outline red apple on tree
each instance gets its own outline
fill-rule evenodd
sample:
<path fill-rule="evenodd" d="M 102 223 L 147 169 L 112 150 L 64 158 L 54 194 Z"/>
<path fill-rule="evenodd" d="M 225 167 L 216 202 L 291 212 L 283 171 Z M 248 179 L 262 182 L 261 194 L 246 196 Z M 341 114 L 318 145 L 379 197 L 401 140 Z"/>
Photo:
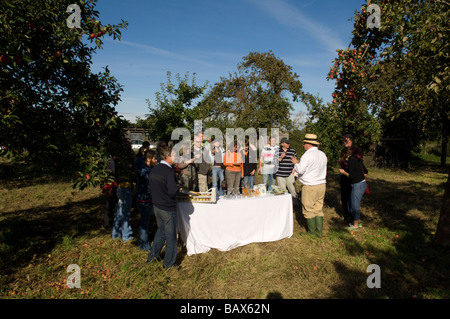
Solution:
<path fill-rule="evenodd" d="M 11 61 L 10 57 L 8 55 L 4 54 L 0 56 L 0 62 L 6 65 L 8 65 Z"/>

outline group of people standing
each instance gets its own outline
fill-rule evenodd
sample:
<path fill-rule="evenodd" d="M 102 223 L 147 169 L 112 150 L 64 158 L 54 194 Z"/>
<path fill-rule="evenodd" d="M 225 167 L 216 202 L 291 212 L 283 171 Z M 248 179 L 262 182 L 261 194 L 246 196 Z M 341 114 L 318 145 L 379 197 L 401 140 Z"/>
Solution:
<path fill-rule="evenodd" d="M 240 145 L 235 141 L 232 149 L 225 151 L 217 140 L 206 145 L 200 134 L 195 136 L 190 159 L 183 157 L 183 153 L 175 152 L 165 143 L 159 144 L 157 150 L 149 150 L 149 143 L 145 142 L 135 157 L 129 141 L 125 141 L 118 149 L 117 155 L 111 156 L 110 169 L 115 179 L 114 184 L 106 185 L 103 190 L 107 196 L 107 208 L 105 214 L 105 226 L 112 227 L 112 239 L 120 238 L 125 242 L 130 241 L 133 237 L 130 221 L 133 187 L 136 183 L 136 201 L 140 214 L 139 239 L 139 249 L 149 251 L 148 262 L 157 260 L 164 245 L 166 246 L 163 266 L 168 269 L 175 263 L 177 248 L 177 222 L 176 199 L 180 188 L 204 192 L 208 191 L 208 177 L 211 176 L 212 184 L 218 191 L 218 195 L 224 195 L 224 180 L 228 194 L 238 193 L 241 183 L 252 189 L 254 184 L 255 174 L 260 173 L 264 182 L 270 192 L 275 182 L 297 200 L 295 181 L 297 177 L 302 185 L 301 204 L 303 215 L 306 220 L 307 230 L 306 234 L 322 237 L 323 227 L 323 207 L 326 189 L 327 157 L 319 148 L 320 144 L 315 134 L 306 134 L 303 144 L 305 152 L 298 160 L 296 151 L 290 147 L 290 139 L 281 138 L 281 147 L 277 145 L 274 137 L 269 138 L 269 142 L 260 152 L 259 165 L 251 156 L 251 150 L 256 152 L 256 147 L 246 140 L 244 145 Z M 350 229 L 356 230 L 363 226 L 360 221 L 360 202 L 366 188 L 365 177 L 367 170 L 363 163 L 362 152 L 353 145 L 353 137 L 346 134 L 340 160 L 342 206 Z M 156 219 L 157 229 L 153 243 L 150 245 L 148 229 L 153 215 Z M 198 155 L 210 157 L 210 161 L 195 161 Z"/>
<path fill-rule="evenodd" d="M 320 144 L 315 134 L 306 134 L 304 142 L 304 146 L 305 152 L 299 161 L 295 158 L 291 159 L 295 164 L 295 169 L 299 176 L 299 180 L 302 185 L 301 195 L 302 211 L 306 221 L 307 230 L 306 234 L 321 237 L 323 232 L 323 206 L 326 189 L 327 159 L 326 155 L 318 148 Z M 344 146 L 339 161 L 341 178 L 340 182 L 341 188 L 341 201 L 344 214 L 344 220 L 348 225 L 348 229 L 354 231 L 359 230 L 362 226 L 360 218 L 360 204 L 367 187 L 367 183 L 364 177 L 369 173 L 363 162 L 363 155 L 360 149 L 353 145 L 353 139 L 352 135 L 348 134 L 343 137 Z"/>
<path fill-rule="evenodd" d="M 145 141 L 136 156 L 132 150 L 130 141 L 124 140 L 116 149 L 115 154 L 110 157 L 109 169 L 115 180 L 112 184 L 108 184 L 103 187 L 103 193 L 108 196 L 104 220 L 105 227 L 112 228 L 112 239 L 121 239 L 126 243 L 134 239 L 130 219 L 131 210 L 133 199 L 134 185 L 136 185 L 135 192 L 135 200 L 140 214 L 139 235 L 139 249 L 149 251 L 148 262 L 158 259 L 162 249 L 165 244 L 165 255 L 163 265 L 166 268 L 172 267 L 175 262 L 177 250 L 177 236 L 176 232 L 177 226 L 176 200 L 179 189 L 171 149 L 162 142 L 156 150 L 149 149 L 149 143 Z M 153 216 L 156 221 L 157 229 L 152 245 L 150 245 L 149 228 Z"/>
<path fill-rule="evenodd" d="M 151 197 L 148 191 L 148 181 L 151 170 L 157 163 L 157 151 L 149 149 L 149 142 L 144 142 L 137 155 L 132 151 L 130 140 L 124 139 L 122 142 L 117 144 L 115 150 L 114 155 L 110 155 L 108 166 L 109 170 L 114 182 L 103 187 L 103 192 L 107 197 L 104 218 L 104 228 L 112 228 L 112 236 L 114 239 L 121 238 L 124 242 L 128 242 L 134 238 L 132 229 L 130 223 L 130 217 L 133 200 L 134 185 L 136 185 L 135 194 L 135 201 L 140 213 L 139 246 L 141 250 L 148 250 L 150 247 L 148 235 L 148 229 L 153 213 L 153 207 Z"/>
<path fill-rule="evenodd" d="M 262 183 L 267 186 L 268 191 L 271 191 L 275 182 L 286 191 L 290 192 L 294 199 L 298 197 L 295 188 L 295 175 L 294 165 L 290 159 L 298 153 L 291 147 L 289 139 L 281 138 L 281 147 L 277 145 L 275 137 L 270 137 L 268 144 L 264 146 L 260 154 L 260 158 L 258 163 L 256 156 L 257 147 L 247 139 L 241 143 L 235 140 L 230 144 L 227 150 L 224 149 L 219 140 L 205 141 L 202 135 L 198 134 L 194 138 L 191 156 L 187 156 L 182 149 L 179 154 L 173 154 L 179 182 L 181 188 L 194 191 L 207 192 L 209 188 L 209 178 L 211 178 L 211 186 L 216 188 L 218 196 L 226 194 L 239 194 L 241 188 L 248 188 L 252 189 L 255 183 L 255 175 L 262 174 Z M 196 160 L 201 157 L 201 160 Z"/>
<path fill-rule="evenodd" d="M 294 156 L 290 160 L 295 164 L 294 169 L 299 176 L 299 180 L 302 185 L 301 196 L 302 213 L 306 220 L 307 234 L 322 237 L 323 229 L 323 207 L 326 190 L 327 158 L 325 154 L 319 148 L 320 144 L 315 134 L 306 134 L 304 141 L 304 146 L 305 152 L 299 160 Z M 349 231 L 359 230 L 362 226 L 360 219 L 360 204 L 367 187 L 367 183 L 364 177 L 369 173 L 363 162 L 363 156 L 361 150 L 353 145 L 353 139 L 352 135 L 348 134 L 343 137 L 344 147 L 339 161 L 341 178 L 341 200 L 344 213 L 344 219 L 348 226 Z"/>

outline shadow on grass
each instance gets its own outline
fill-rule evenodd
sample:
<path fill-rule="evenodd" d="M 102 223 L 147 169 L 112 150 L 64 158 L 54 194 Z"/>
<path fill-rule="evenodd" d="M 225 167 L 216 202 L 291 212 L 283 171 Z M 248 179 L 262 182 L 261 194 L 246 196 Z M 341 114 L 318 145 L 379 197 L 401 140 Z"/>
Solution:
<path fill-rule="evenodd" d="M 364 195 L 361 205 L 361 214 L 364 227 L 358 232 L 358 236 L 352 236 L 339 219 L 331 220 L 330 231 L 340 239 L 349 255 L 364 257 L 370 264 L 352 268 L 340 261 L 335 261 L 334 266 L 341 279 L 332 285 L 332 298 L 450 298 L 450 252 L 434 245 L 433 238 L 442 203 L 443 185 L 433 186 L 423 182 L 413 181 L 391 181 L 380 179 L 368 179 L 371 189 L 371 195 Z M 326 205 L 335 207 L 339 215 L 343 215 L 340 200 L 339 175 L 330 175 L 327 188 Z M 381 277 L 381 288 L 368 288 L 367 279 L 373 273 L 364 271 L 371 264 L 375 264 L 380 267 Z M 376 242 L 380 233 L 386 236 L 385 240 L 389 240 L 389 244 Z M 365 268 L 361 272 L 354 269 Z"/>
<path fill-rule="evenodd" d="M 70 178 L 64 172 L 48 170 L 44 170 L 43 168 L 35 167 L 33 164 L 23 160 L 11 160 L 0 157 L 0 181 L 3 188 L 10 190 L 25 187 L 39 185 L 50 182 L 70 182 Z"/>
<path fill-rule="evenodd" d="M 0 251 L 0 268 L 4 275 L 12 274 L 18 269 L 26 266 L 35 258 L 49 254 L 54 247 L 62 242 L 64 237 L 68 235 L 74 238 L 90 232 L 102 228 L 102 222 L 99 218 L 99 211 L 103 212 L 105 201 L 103 196 L 90 199 L 71 203 L 56 207 L 35 207 L 30 209 L 1 214 L 0 229 L 0 240 L 2 244 Z"/>

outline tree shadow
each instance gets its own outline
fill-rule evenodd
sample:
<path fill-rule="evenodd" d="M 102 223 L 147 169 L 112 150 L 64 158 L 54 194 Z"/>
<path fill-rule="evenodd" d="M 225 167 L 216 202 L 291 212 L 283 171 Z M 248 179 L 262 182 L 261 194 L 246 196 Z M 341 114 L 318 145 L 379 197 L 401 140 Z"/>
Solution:
<path fill-rule="evenodd" d="M 0 157 L 0 181 L 3 188 L 10 190 L 39 185 L 51 182 L 70 182 L 70 178 L 62 172 L 57 172 L 53 170 L 47 170 L 35 166 L 31 163 L 20 159 L 12 160 L 7 160 Z"/>
<path fill-rule="evenodd" d="M 283 297 L 281 293 L 277 291 L 272 291 L 267 294 L 266 299 L 283 299 Z"/>
<path fill-rule="evenodd" d="M 51 252 L 54 247 L 62 242 L 64 237 L 68 235 L 74 238 L 81 236 L 94 230 L 102 229 L 102 220 L 99 218 L 98 211 L 103 211 L 105 202 L 102 195 L 97 197 L 81 201 L 72 202 L 58 207 L 34 207 L 29 209 L 16 211 L 2 214 L 2 219 L 0 223 L 2 248 L 0 251 L 0 268 L 3 274 L 12 274 L 18 269 L 27 266 L 34 258 L 47 255 Z"/>

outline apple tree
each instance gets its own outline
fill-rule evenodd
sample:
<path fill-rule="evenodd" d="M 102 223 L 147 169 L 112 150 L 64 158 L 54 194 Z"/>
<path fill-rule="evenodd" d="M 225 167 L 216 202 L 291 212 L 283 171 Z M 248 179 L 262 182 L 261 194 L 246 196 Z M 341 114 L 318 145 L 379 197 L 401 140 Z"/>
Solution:
<path fill-rule="evenodd" d="M 362 84 L 369 78 L 374 77 L 365 71 L 367 65 L 370 64 L 373 57 L 367 50 L 367 46 L 363 46 L 357 49 L 353 48 L 341 49 L 337 50 L 338 55 L 334 61 L 330 70 L 327 76 L 327 80 L 332 80 L 336 82 L 335 90 L 332 94 L 332 102 L 325 105 L 322 103 L 318 103 L 309 108 L 309 118 L 307 122 L 307 130 L 314 132 L 320 137 L 322 149 L 326 152 L 329 157 L 331 162 L 337 163 L 339 152 L 342 148 L 342 137 L 346 134 L 352 134 L 355 140 L 355 144 L 361 147 L 366 147 L 380 138 L 381 132 L 380 122 L 376 118 L 375 110 L 371 108 L 367 100 L 367 93 Z"/>
<path fill-rule="evenodd" d="M 370 129 L 368 134 L 372 141 L 384 134 L 400 134 L 415 142 L 432 138 L 441 140 L 442 146 L 441 164 L 445 166 L 450 129 L 449 120 L 450 116 L 449 95 L 449 46 L 446 35 L 449 29 L 450 5 L 449 1 L 435 0 L 430 1 L 414 0 L 401 0 L 397 1 L 383 0 L 374 0 L 369 2 L 380 7 L 379 26 L 374 28 L 368 20 L 374 17 L 368 6 L 364 6 L 355 12 L 351 43 L 348 49 L 339 51 L 328 77 L 336 81 L 336 88 L 333 94 L 334 99 L 329 110 L 317 110 L 325 114 L 338 111 L 337 123 L 325 123 L 331 119 L 318 116 L 313 124 L 329 128 L 327 134 L 332 134 L 332 125 L 349 130 L 345 123 L 356 116 L 358 120 L 363 121 L 368 113 L 374 117 L 363 125 Z M 450 212 L 447 204 L 449 192 L 445 191 L 441 214 L 436 233 L 436 242 L 448 246 L 450 242 Z M 361 123 L 354 123 L 354 130 L 361 132 Z M 362 137 L 359 132 L 356 137 Z"/>
<path fill-rule="evenodd" d="M 110 73 L 107 67 L 100 73 L 91 72 L 92 55 L 103 46 L 103 37 L 110 36 L 115 39 L 121 37 L 121 29 L 126 28 L 127 23 L 123 21 L 116 25 L 104 25 L 98 20 L 99 12 L 95 10 L 96 0 L 78 1 L 79 12 L 67 10 L 72 1 L 62 0 L 41 1 L 37 0 L 24 1 L 14 0 L 4 0 L 2 4 L 0 43 L 0 143 L 3 153 L 7 152 L 14 155 L 25 154 L 27 159 L 38 169 L 54 171 L 73 177 L 77 188 L 100 185 L 108 179 L 108 174 L 105 169 L 108 152 L 115 141 L 123 139 L 122 126 L 123 121 L 117 114 L 115 107 L 120 99 L 121 86 Z M 79 25 L 68 23 L 69 17 L 78 18 Z"/>
<path fill-rule="evenodd" d="M 372 17 L 365 6 L 354 14 L 355 21 L 351 45 L 357 48 L 366 48 L 374 58 L 372 63 L 367 65 L 365 72 L 371 75 L 362 85 L 367 94 L 368 103 L 374 108 L 383 127 L 384 135 L 401 135 L 411 142 L 411 147 L 426 139 L 440 140 L 442 147 L 441 165 L 445 166 L 450 129 L 449 121 L 450 109 L 448 104 L 449 76 L 448 62 L 449 56 L 449 46 L 445 36 L 449 27 L 449 3 L 445 1 L 394 1 L 382 0 L 370 2 L 380 7 L 380 28 L 370 28 L 365 21 Z M 391 122 L 397 123 L 394 127 Z"/>
<path fill-rule="evenodd" d="M 406 115 L 416 127 L 416 131 L 420 133 L 423 140 L 433 138 L 441 141 L 442 148 L 441 155 L 441 165 L 445 168 L 450 131 L 449 78 L 449 61 L 450 51 L 447 37 L 450 24 L 450 5 L 449 1 L 434 0 L 430 1 L 410 0 L 393 1 L 385 0 L 371 1 L 381 8 L 381 25 L 379 29 L 373 29 L 355 24 L 353 32 L 352 44 L 358 48 L 365 45 L 375 52 L 377 58 L 375 62 L 367 67 L 367 73 L 371 73 L 374 77 L 373 81 L 368 81 L 362 86 L 368 91 L 368 99 L 385 119 L 393 121 Z M 450 243 L 450 211 L 448 203 L 450 195 L 449 191 L 450 171 L 444 194 L 440 216 L 435 237 L 436 243 L 448 247 Z M 355 20 L 367 17 L 364 6 L 360 12 L 355 12 Z"/>

